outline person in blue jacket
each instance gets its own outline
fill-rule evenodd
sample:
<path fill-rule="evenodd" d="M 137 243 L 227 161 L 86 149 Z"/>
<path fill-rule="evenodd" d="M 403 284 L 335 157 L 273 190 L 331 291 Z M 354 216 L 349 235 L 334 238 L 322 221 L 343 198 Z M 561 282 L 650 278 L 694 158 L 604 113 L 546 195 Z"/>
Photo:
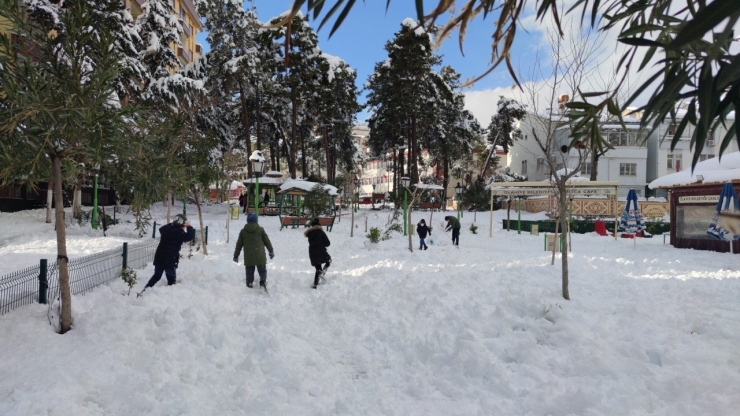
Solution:
<path fill-rule="evenodd" d="M 182 244 L 195 239 L 195 230 L 184 215 L 179 214 L 174 217 L 172 222 L 163 226 L 159 229 L 160 237 L 160 241 L 155 253 L 153 264 L 155 268 L 154 274 L 149 281 L 144 289 L 154 286 L 161 278 L 164 272 L 169 286 L 176 284 L 176 271 L 180 258 L 179 254 Z"/>
<path fill-rule="evenodd" d="M 425 241 L 427 234 L 431 235 L 431 231 L 425 223 L 425 219 L 421 219 L 417 226 L 416 231 L 420 239 L 420 245 L 419 250 L 424 250 L 428 249 L 427 245 L 426 245 Z"/>

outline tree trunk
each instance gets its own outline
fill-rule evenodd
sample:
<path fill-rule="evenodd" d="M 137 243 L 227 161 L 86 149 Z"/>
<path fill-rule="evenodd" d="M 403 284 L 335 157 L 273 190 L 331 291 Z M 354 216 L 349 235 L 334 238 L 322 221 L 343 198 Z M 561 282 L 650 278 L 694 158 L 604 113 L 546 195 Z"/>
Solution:
<path fill-rule="evenodd" d="M 195 185 L 191 185 L 191 189 L 193 193 L 198 214 L 200 226 L 201 245 L 203 248 L 203 254 L 207 256 L 208 254 L 205 236 L 205 229 L 203 219 L 199 193 Z M 228 201 L 230 202 L 230 195 Z M 226 205 L 229 206 L 229 204 Z"/>
<path fill-rule="evenodd" d="M 52 155 L 52 163 L 55 193 L 55 215 L 57 242 L 57 261 L 59 273 L 59 286 L 61 298 L 60 329 L 61 334 L 68 332 L 72 326 L 71 292 L 69 282 L 68 260 L 66 246 L 66 230 L 64 220 L 64 205 L 62 191 L 62 182 L 61 161 L 58 155 Z"/>
<path fill-rule="evenodd" d="M 52 217 L 51 213 L 53 204 L 53 193 L 54 181 L 53 176 L 47 184 L 47 192 L 46 215 L 46 223 L 52 223 Z"/>
<path fill-rule="evenodd" d="M 510 231 L 510 225 L 511 227 L 510 220 L 511 200 L 511 198 L 510 197 L 507 202 L 507 232 Z"/>
<path fill-rule="evenodd" d="M 417 118 L 414 116 L 411 121 L 411 140 L 409 153 L 410 163 L 410 173 L 411 183 L 414 184 L 419 183 L 418 164 L 417 146 L 416 129 Z"/>
<path fill-rule="evenodd" d="M 289 167 L 291 178 L 295 179 L 297 178 L 296 159 L 296 151 L 297 129 L 297 100 L 294 95 L 294 91 L 291 97 L 292 110 L 291 123 L 291 145 L 289 151 L 288 157 L 289 163 Z"/>
<path fill-rule="evenodd" d="M 554 265 L 557 241 L 558 241 L 557 237 L 559 229 L 560 221 L 559 217 L 556 222 L 554 243 L 553 244 L 552 254 L 551 265 Z"/>
<path fill-rule="evenodd" d="M 593 153 L 592 151 L 591 167 L 590 180 L 592 181 L 596 181 L 597 179 L 596 180 L 598 173 L 598 161 L 600 157 L 599 153 L 595 151 Z"/>
<path fill-rule="evenodd" d="M 562 270 L 562 292 L 564 299 L 569 300 L 568 279 L 569 270 L 568 267 L 568 245 L 566 240 L 562 246 L 562 264 L 561 262 Z M 562 230 L 565 230 L 568 223 L 568 203 L 564 179 L 558 188 L 560 188 L 559 203 L 560 222 Z M 569 238 L 565 236 L 566 232 L 563 232 L 564 238 Z"/>
<path fill-rule="evenodd" d="M 262 145 L 261 122 L 261 99 L 259 87 L 259 82 L 255 83 L 256 91 L 256 101 L 257 105 L 256 118 L 256 132 L 257 140 L 256 145 L 258 150 L 262 150 Z"/>
<path fill-rule="evenodd" d="M 326 173 L 328 183 L 333 183 L 333 179 L 330 168 L 331 164 L 331 157 L 329 148 L 328 133 L 328 127 L 324 125 L 324 145 L 326 157 L 326 169 L 327 175 Z"/>
<path fill-rule="evenodd" d="M 166 218 L 167 224 L 171 222 L 172 202 L 172 191 L 168 192 L 166 197 L 167 199 L 167 213 Z"/>
<path fill-rule="evenodd" d="M 246 96 L 244 90 L 243 86 L 240 82 L 239 89 L 240 87 L 240 93 L 242 112 L 242 122 L 244 131 L 247 156 L 252 154 L 251 146 L 251 140 L 249 119 L 248 108 L 248 104 Z M 247 162 L 248 177 L 252 177 L 252 164 Z"/>

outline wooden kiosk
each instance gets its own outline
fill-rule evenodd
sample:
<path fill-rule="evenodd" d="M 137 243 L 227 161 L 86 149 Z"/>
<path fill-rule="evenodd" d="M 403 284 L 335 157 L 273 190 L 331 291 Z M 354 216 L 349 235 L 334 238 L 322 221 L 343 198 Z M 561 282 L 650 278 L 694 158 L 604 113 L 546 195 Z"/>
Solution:
<path fill-rule="evenodd" d="M 303 198 L 317 185 L 321 186 L 328 191 L 330 196 L 335 197 L 338 195 L 337 188 L 333 186 L 319 183 L 301 180 L 289 180 L 282 184 L 277 192 L 278 202 L 278 214 L 281 226 L 280 231 L 284 228 L 292 228 L 292 229 L 309 226 L 310 218 L 307 218 L 304 211 Z M 332 215 L 319 217 L 320 224 L 331 233 L 336 216 L 336 207 L 332 200 Z"/>

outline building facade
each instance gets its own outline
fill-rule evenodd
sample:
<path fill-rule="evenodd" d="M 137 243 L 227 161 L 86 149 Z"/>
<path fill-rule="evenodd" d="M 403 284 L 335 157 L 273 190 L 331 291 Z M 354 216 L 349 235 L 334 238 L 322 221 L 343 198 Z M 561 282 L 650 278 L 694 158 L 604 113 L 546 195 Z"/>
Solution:
<path fill-rule="evenodd" d="M 203 54 L 203 48 L 201 44 L 197 43 L 196 37 L 203 29 L 201 18 L 194 5 L 193 0 L 167 0 L 170 5 L 173 9 L 183 30 L 180 40 L 183 47 L 177 46 L 176 54 L 182 66 L 192 63 Z M 123 0 L 124 4 L 135 20 L 142 13 L 143 7 L 147 0 Z M 176 45 L 169 45 L 174 49 Z"/>

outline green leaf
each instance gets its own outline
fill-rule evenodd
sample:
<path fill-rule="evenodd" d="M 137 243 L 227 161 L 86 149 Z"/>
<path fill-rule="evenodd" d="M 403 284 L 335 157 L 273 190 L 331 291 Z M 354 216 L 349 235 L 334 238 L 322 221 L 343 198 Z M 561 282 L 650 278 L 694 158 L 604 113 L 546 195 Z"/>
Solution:
<path fill-rule="evenodd" d="M 349 0 L 347 4 L 338 17 L 330 32 L 329 37 L 330 38 L 341 25 L 344 20 L 353 6 L 356 0 Z M 340 0 L 341 3 L 345 0 Z"/>
<path fill-rule="evenodd" d="M 684 23 L 674 40 L 667 45 L 666 49 L 675 51 L 679 50 L 686 44 L 702 39 L 705 33 L 715 27 L 728 17 L 740 13 L 740 1 L 730 1 L 716 0 L 697 12 L 694 19 Z"/>
<path fill-rule="evenodd" d="M 659 42 L 652 40 L 641 38 L 632 37 L 624 38 L 619 37 L 619 42 L 632 46 L 645 47 L 664 47 L 665 45 Z"/>

